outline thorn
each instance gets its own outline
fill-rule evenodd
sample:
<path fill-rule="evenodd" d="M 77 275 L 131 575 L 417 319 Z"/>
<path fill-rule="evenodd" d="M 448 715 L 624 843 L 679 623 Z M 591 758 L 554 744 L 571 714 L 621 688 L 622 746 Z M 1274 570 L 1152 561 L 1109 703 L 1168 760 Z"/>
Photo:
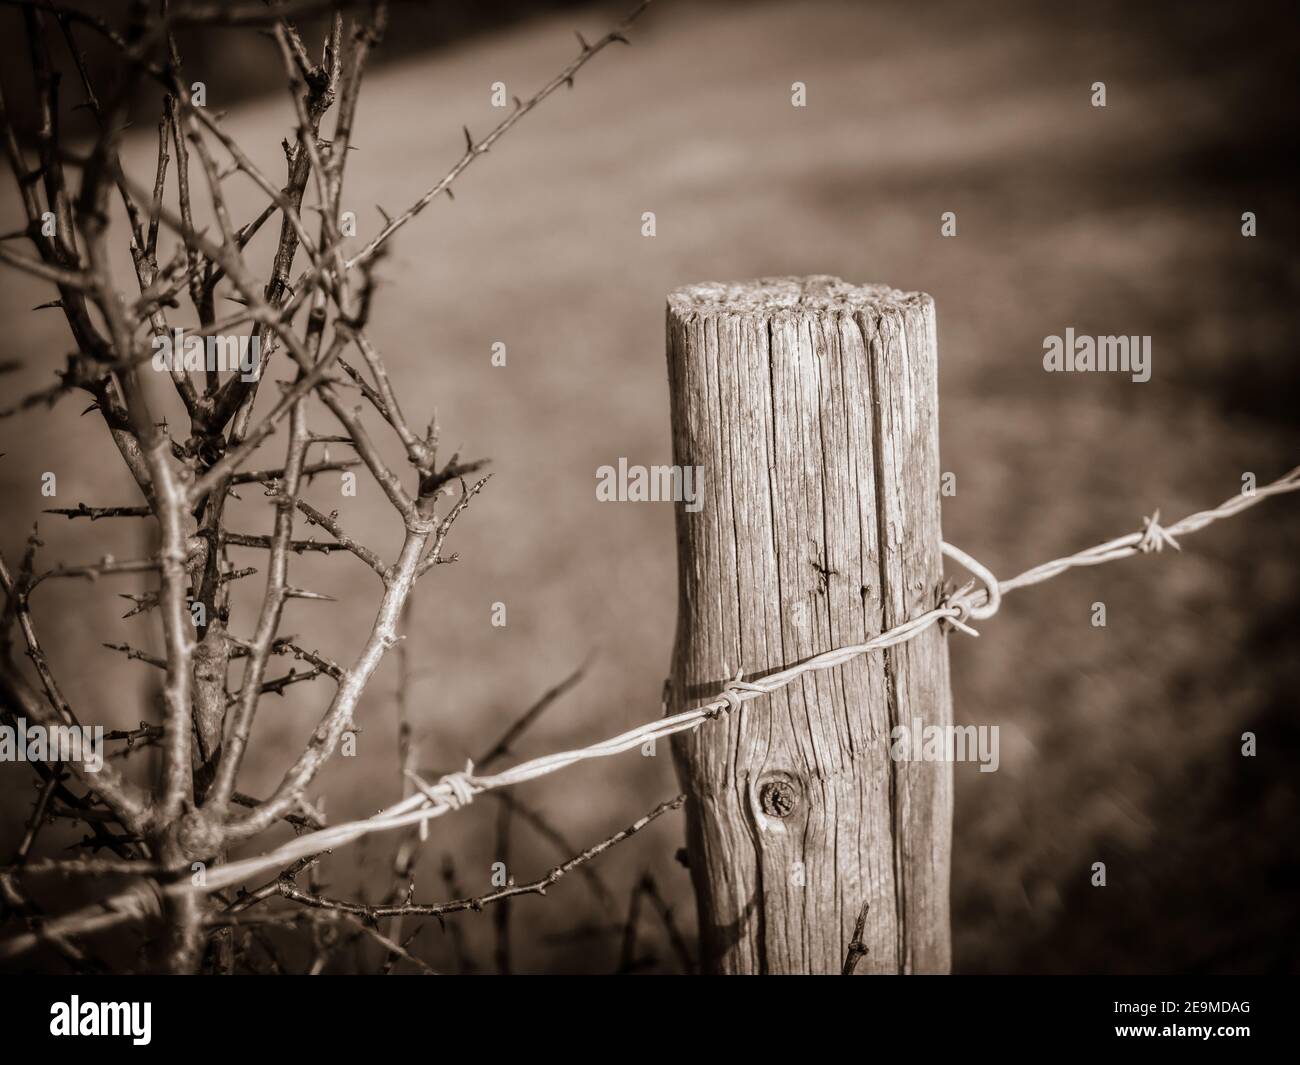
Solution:
<path fill-rule="evenodd" d="M 589 52 L 591 47 L 580 32 L 575 30 L 575 34 L 581 46 L 584 53 Z"/>
<path fill-rule="evenodd" d="M 376 204 L 375 207 L 384 219 L 386 224 L 391 224 L 393 219 L 391 215 L 381 206 L 383 205 Z"/>
<path fill-rule="evenodd" d="M 516 108 L 516 110 L 522 110 L 523 106 L 523 103 L 517 95 L 512 97 Z"/>
<path fill-rule="evenodd" d="M 294 587 L 289 587 L 285 589 L 285 598 L 297 598 L 321 601 L 337 602 L 337 598 L 327 594 L 314 592 L 307 590 Z"/>
<path fill-rule="evenodd" d="M 32 308 L 33 311 L 37 311 L 42 309 L 61 308 L 62 304 L 61 299 L 56 299 L 46 303 L 38 305 Z"/>
<path fill-rule="evenodd" d="M 574 79 L 572 74 L 565 79 L 566 84 L 569 89 L 573 89 L 574 85 Z"/>
<path fill-rule="evenodd" d="M 466 140 L 467 150 L 470 154 L 475 154 L 475 143 L 471 134 L 467 126 L 462 126 Z"/>
<path fill-rule="evenodd" d="M 619 42 L 630 46 L 631 43 L 629 39 L 622 34 L 617 32 L 609 33 L 609 40 Z"/>
<path fill-rule="evenodd" d="M 446 193 L 449 198 L 454 201 L 455 198 L 454 193 L 450 185 L 448 185 L 445 190 Z"/>
<path fill-rule="evenodd" d="M 133 608 L 121 617 L 124 619 L 137 615 L 149 609 L 150 603 L 149 597 L 124 593 L 119 593 L 119 597 L 129 600 L 134 604 Z"/>

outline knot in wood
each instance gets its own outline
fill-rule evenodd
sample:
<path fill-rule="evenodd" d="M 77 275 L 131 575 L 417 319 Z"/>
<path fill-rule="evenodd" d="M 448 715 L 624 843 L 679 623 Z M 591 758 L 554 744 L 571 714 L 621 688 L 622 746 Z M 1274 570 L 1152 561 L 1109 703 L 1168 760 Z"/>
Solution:
<path fill-rule="evenodd" d="M 776 818 L 787 818 L 797 809 L 799 799 L 797 791 L 791 783 L 785 780 L 774 780 L 761 785 L 759 795 L 760 807 L 765 815 Z"/>

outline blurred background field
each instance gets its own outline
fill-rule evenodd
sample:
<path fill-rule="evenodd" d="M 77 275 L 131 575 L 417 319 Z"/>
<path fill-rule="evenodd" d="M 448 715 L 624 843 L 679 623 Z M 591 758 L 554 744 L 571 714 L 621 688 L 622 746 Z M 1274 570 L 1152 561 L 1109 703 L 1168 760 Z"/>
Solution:
<path fill-rule="evenodd" d="M 601 464 L 671 462 L 663 334 L 664 294 L 685 282 L 813 272 L 931 292 L 938 304 L 942 467 L 958 479 L 943 512 L 944 535 L 1004 575 L 1131 530 L 1157 507 L 1170 520 L 1237 492 L 1244 470 L 1267 482 L 1300 461 L 1296 396 L 1296 31 L 1293 7 L 1250 4 L 887 3 L 656 4 L 633 32 L 634 47 L 607 52 L 514 130 L 397 238 L 384 263 L 371 330 L 412 420 L 438 414 L 446 448 L 492 458 L 493 480 L 461 519 L 448 546 L 461 556 L 420 583 L 408 640 L 416 670 L 416 735 L 425 767 L 446 771 L 483 752 L 528 704 L 590 656 L 589 674 L 518 745 L 519 758 L 608 736 L 657 714 L 676 610 L 673 520 L 667 505 L 596 505 L 593 472 Z M 1183 550 L 1069 575 L 1014 595 L 978 639 L 950 638 L 958 722 L 1001 726 L 1001 770 L 957 767 L 953 886 L 954 966 L 960 972 L 1294 971 L 1300 954 L 1296 610 L 1299 500 L 1288 496 L 1193 537 Z M 526 97 L 575 54 L 574 27 L 594 39 L 621 11 L 601 6 L 535 15 L 422 52 L 380 56 L 363 92 L 345 198 L 363 240 L 442 175 L 462 150 L 461 124 L 480 134 L 501 116 L 488 105 L 492 82 Z M 39 517 L 45 565 L 144 550 L 131 523 L 68 523 L 42 507 L 136 502 L 100 422 L 77 399 L 0 423 L 4 553 L 13 560 Z M 609 909 L 578 876 L 512 906 L 514 965 L 522 971 L 606 972 L 617 963 L 623 899 L 650 870 L 690 937 L 695 917 L 674 814 L 595 865 L 619 903 Z M 137 584 L 118 577 L 94 584 L 46 583 L 33 602 L 53 663 L 82 718 L 124 728 L 152 717 L 143 670 L 99 644 L 154 645 L 153 619 L 118 620 Z M 581 848 L 677 792 L 668 750 L 573 768 L 518 791 Z M 391 660 L 363 700 L 357 758 L 334 760 L 319 782 L 332 821 L 368 814 L 399 795 Z M 356 653 L 378 597 L 375 577 L 353 558 L 294 559 L 294 582 L 341 597 L 346 607 L 292 601 L 283 630 L 341 661 Z M 0 360 L 25 364 L 0 380 L 15 395 L 47 385 L 70 340 L 45 286 L 7 272 L 0 293 Z M 433 826 L 418 867 L 417 898 L 443 899 L 442 854 L 453 854 L 459 887 L 488 890 L 497 810 L 487 798 Z M 1082 334 L 1151 334 L 1153 378 L 1044 374 L 1041 340 L 1070 326 Z M 242 790 L 269 792 L 324 708 L 326 681 L 264 703 Z M 279 174 L 292 106 L 279 90 L 231 103 L 225 124 L 266 171 Z M 356 499 L 321 477 L 307 497 L 363 540 L 393 552 L 399 530 L 378 489 L 363 476 Z M 275 85 L 275 45 L 260 38 L 237 53 L 209 48 L 187 73 L 210 78 L 209 106 L 226 110 L 242 68 Z M 385 893 L 394 841 L 378 836 L 327 860 L 324 881 L 331 894 Z M 565 855 L 516 823 L 508 863 L 517 880 L 533 879 Z M 7 854 L 32 791 L 26 768 L 0 766 Z M 123 161 L 143 182 L 153 175 L 156 116 L 139 113 Z M 457 915 L 481 970 L 492 968 L 492 916 Z M 640 953 L 649 972 L 677 967 L 661 927 L 646 917 Z M 436 967 L 453 968 L 449 936 L 431 921 L 413 948 Z M 262 575 L 239 585 L 234 632 L 250 632 Z M 237 177 L 226 186 L 238 222 L 261 206 L 254 187 Z M 267 531 L 271 510 L 245 492 L 245 531 Z M 0 194 L 1 229 L 18 226 L 18 203 L 9 180 Z M 44 470 L 58 473 L 57 501 L 38 494 Z M 941 212 L 957 212 L 958 236 L 940 238 Z M 807 83 L 808 107 L 790 106 L 791 82 Z M 1108 107 L 1089 106 L 1092 82 L 1106 82 Z M 1241 236 L 1242 211 L 1257 213 L 1259 236 Z M 1107 863 L 1108 887 L 1089 886 L 1095 861 Z M 1239 755 L 1246 730 L 1258 735 L 1258 757 Z M 271 226 L 248 254 L 269 261 Z M 1088 623 L 1094 602 L 1107 604 L 1107 628 Z M 490 365 L 493 342 L 507 344 L 508 367 Z M 656 212 L 657 236 L 640 236 L 643 211 Z M 507 627 L 490 626 L 493 603 L 507 604 Z M 260 466 L 281 463 L 274 441 Z"/>

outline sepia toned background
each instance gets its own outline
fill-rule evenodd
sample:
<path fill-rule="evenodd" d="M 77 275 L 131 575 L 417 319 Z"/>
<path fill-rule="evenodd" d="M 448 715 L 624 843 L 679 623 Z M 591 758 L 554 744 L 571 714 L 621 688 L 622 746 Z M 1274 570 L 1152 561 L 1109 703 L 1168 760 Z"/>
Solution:
<path fill-rule="evenodd" d="M 493 479 L 460 520 L 448 546 L 461 557 L 418 585 L 409 640 L 421 765 L 446 772 L 483 753 L 528 704 L 587 660 L 587 676 L 529 731 L 512 758 L 585 744 L 655 716 L 671 647 L 676 601 L 673 519 L 668 505 L 596 503 L 598 465 L 671 462 L 663 331 L 664 295 L 685 282 L 816 272 L 932 293 L 938 312 L 942 469 L 956 474 L 957 495 L 944 500 L 944 536 L 1004 575 L 1138 528 L 1155 507 L 1169 520 L 1232 496 L 1247 470 L 1265 483 L 1300 461 L 1296 392 L 1295 23 L 1290 7 L 1256 4 L 657 3 L 632 32 L 634 46 L 605 53 L 508 135 L 396 238 L 384 263 L 370 330 L 412 420 L 439 416 L 445 451 L 492 458 Z M 1190 538 L 1181 551 L 1079 572 L 1013 595 L 977 639 L 950 636 L 957 722 L 1001 726 L 1000 771 L 957 766 L 952 893 L 957 972 L 1293 972 L 1300 959 L 1296 614 L 1300 500 L 1287 496 Z M 572 7 L 529 16 L 514 4 L 467 28 L 397 22 L 363 90 L 344 200 L 364 239 L 433 184 L 461 153 L 463 123 L 479 135 L 496 122 L 489 85 L 527 97 L 575 54 L 574 27 L 593 39 L 622 13 L 619 7 Z M 101 424 L 75 396 L 0 424 L 1 547 L 12 561 L 38 518 L 45 566 L 149 550 L 137 523 L 64 521 L 42 507 L 138 502 Z M 693 908 L 676 813 L 597 861 L 614 907 L 577 876 L 512 906 L 514 968 L 537 972 L 609 972 L 617 963 L 628 891 L 649 870 L 691 937 Z M 146 669 L 100 644 L 156 645 L 155 618 L 118 619 L 147 580 L 45 583 L 32 603 L 53 664 L 82 720 L 124 728 L 155 717 Z M 271 40 L 193 42 L 187 69 L 255 162 L 278 175 L 293 117 Z M 581 849 L 677 793 L 668 750 L 578 766 L 517 791 Z M 366 815 L 399 796 L 392 656 L 363 699 L 356 759 L 335 758 L 318 782 L 331 821 Z M 379 597 L 375 576 L 353 557 L 294 558 L 293 583 L 339 597 L 338 605 L 292 600 L 282 630 L 342 662 L 359 649 Z M 24 364 L 0 380 L 7 399 L 47 385 L 71 342 L 46 285 L 5 272 L 0 290 L 0 360 Z M 415 882 L 418 901 L 446 899 L 442 855 L 453 855 L 459 889 L 485 891 L 497 853 L 495 800 L 433 823 Z M 268 793 L 315 724 L 329 694 L 319 680 L 263 702 L 241 791 Z M 1043 373 L 1042 339 L 1070 327 L 1080 334 L 1151 334 L 1153 379 Z M 362 475 L 356 499 L 325 475 L 306 496 L 360 539 L 391 554 L 401 534 L 379 490 Z M 324 863 L 328 892 L 376 899 L 388 890 L 393 840 L 375 836 Z M 33 791 L 24 766 L 0 765 L 0 854 L 11 852 Z M 516 822 L 507 866 L 522 882 L 568 855 Z M 156 113 L 142 105 L 123 162 L 144 183 L 153 175 Z M 492 915 L 455 915 L 481 972 L 494 968 Z M 643 918 L 642 970 L 678 970 L 661 925 Z M 437 968 L 455 968 L 448 934 L 431 921 L 412 947 Z M 250 632 L 262 575 L 239 584 L 232 631 Z M 239 531 L 267 532 L 272 510 L 246 491 Z M 227 182 L 237 224 L 261 207 L 251 182 Z M 16 229 L 21 215 L 9 175 L 0 185 L 0 230 Z M 57 473 L 57 500 L 39 495 L 41 472 Z M 6 52 L 5 88 L 28 75 Z M 790 106 L 791 82 L 807 83 L 807 108 Z M 958 236 L 940 237 L 942 212 L 957 213 Z M 1256 212 L 1259 236 L 1241 236 L 1242 212 Z M 247 254 L 269 260 L 271 226 Z M 1108 106 L 1089 105 L 1093 82 L 1106 82 Z M 1244 731 L 1258 736 L 1258 756 L 1240 757 Z M 656 212 L 657 236 L 641 237 L 642 212 Z M 1089 886 L 1096 861 L 1106 862 L 1108 886 Z M 495 341 L 507 345 L 508 367 L 490 365 Z M 330 432 L 328 411 L 313 404 L 313 426 Z M 507 604 L 507 626 L 489 624 L 495 602 Z M 240 564 L 264 567 L 262 552 L 239 551 Z M 1089 624 L 1096 602 L 1107 606 L 1106 628 Z M 260 465 L 281 464 L 274 436 Z"/>

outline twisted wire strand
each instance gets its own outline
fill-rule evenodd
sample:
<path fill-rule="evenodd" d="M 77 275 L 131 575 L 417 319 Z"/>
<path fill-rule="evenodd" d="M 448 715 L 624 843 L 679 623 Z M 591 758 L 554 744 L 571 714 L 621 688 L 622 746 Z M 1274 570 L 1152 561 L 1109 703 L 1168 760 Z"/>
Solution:
<path fill-rule="evenodd" d="M 476 776 L 470 763 L 460 772 L 445 775 L 431 785 L 417 777 L 415 794 L 367 819 L 346 823 L 303 835 L 262 855 L 212 869 L 202 890 L 213 891 L 372 833 L 421 823 L 467 805 L 477 794 L 539 778 L 585 760 L 613 756 L 662 738 L 696 729 L 722 714 L 738 710 L 746 702 L 781 689 L 806 673 L 830 669 L 860 656 L 911 640 L 942 621 L 974 637 L 979 633 L 966 622 L 986 619 L 996 614 L 1006 593 L 1052 579 L 1071 568 L 1096 565 L 1142 554 L 1157 553 L 1167 546 L 1180 551 L 1178 538 L 1239 513 L 1275 495 L 1300 490 L 1299 465 L 1266 486 L 1235 495 L 1214 508 L 1197 512 L 1167 527 L 1159 524 L 1159 510 L 1144 520 L 1143 529 L 1035 567 L 1003 582 L 970 555 L 947 543 L 941 544 L 944 556 L 958 563 L 976 578 L 945 597 L 937 606 L 863 643 L 830 650 L 761 678 L 745 682 L 741 673 L 725 682 L 718 697 L 682 712 L 651 721 L 587 747 L 540 756 L 492 775 Z"/>

